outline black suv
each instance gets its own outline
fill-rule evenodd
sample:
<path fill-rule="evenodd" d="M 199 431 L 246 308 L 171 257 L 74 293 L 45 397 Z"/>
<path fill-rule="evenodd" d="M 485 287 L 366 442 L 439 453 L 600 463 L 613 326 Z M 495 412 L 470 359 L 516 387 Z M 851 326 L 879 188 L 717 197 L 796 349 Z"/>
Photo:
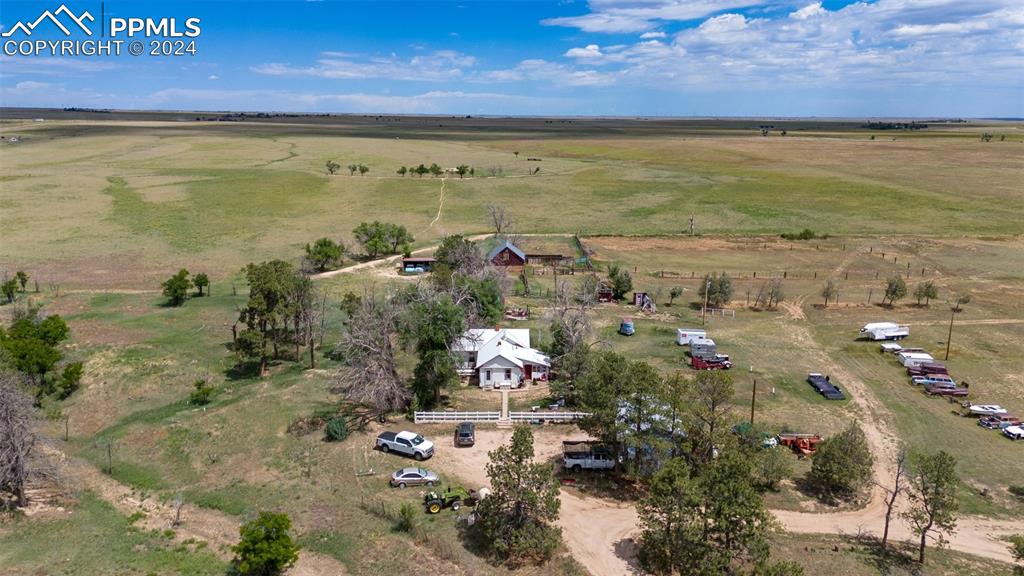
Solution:
<path fill-rule="evenodd" d="M 456 447 L 471 446 L 475 445 L 475 425 L 471 422 L 462 422 L 457 427 L 455 432 L 454 443 Z"/>

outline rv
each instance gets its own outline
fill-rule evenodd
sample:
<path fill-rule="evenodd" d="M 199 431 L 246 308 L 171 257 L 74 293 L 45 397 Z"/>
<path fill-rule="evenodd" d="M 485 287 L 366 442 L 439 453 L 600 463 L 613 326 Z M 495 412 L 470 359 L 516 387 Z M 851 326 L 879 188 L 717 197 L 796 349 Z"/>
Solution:
<path fill-rule="evenodd" d="M 690 347 L 690 353 L 692 357 L 699 357 L 705 359 L 710 359 L 715 358 L 717 351 L 715 342 L 711 339 L 705 338 L 691 340 Z"/>
<path fill-rule="evenodd" d="M 934 359 L 932 356 L 926 353 L 908 352 L 902 352 L 897 354 L 897 358 L 901 364 L 906 367 L 910 367 L 926 363 L 933 363 Z"/>
<path fill-rule="evenodd" d="M 876 341 L 881 340 L 898 340 L 909 336 L 909 327 L 890 322 L 867 323 L 860 331 L 859 337 Z"/>
<path fill-rule="evenodd" d="M 705 339 L 707 338 L 707 334 L 705 330 L 701 329 L 678 328 L 677 331 L 677 344 L 681 346 L 690 346 L 694 340 Z"/>

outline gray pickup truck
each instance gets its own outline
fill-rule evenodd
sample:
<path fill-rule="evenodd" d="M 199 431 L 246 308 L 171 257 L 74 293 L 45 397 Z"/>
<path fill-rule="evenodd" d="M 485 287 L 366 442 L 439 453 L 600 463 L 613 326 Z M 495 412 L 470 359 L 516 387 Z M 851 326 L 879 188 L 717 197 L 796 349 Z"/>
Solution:
<path fill-rule="evenodd" d="M 412 457 L 418 461 L 420 461 L 430 458 L 434 452 L 434 445 L 431 441 L 424 439 L 421 435 L 411 432 L 403 431 L 398 433 L 392 432 L 384 432 L 379 435 L 376 440 L 376 447 L 385 453 L 392 451 Z"/>

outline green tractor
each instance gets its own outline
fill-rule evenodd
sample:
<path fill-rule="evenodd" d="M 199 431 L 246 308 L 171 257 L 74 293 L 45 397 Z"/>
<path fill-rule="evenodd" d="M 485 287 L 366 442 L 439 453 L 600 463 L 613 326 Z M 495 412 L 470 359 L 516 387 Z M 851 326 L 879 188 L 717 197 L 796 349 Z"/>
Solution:
<path fill-rule="evenodd" d="M 429 514 L 436 514 L 445 508 L 449 508 L 457 512 L 463 505 L 472 507 L 476 505 L 483 496 L 478 492 L 469 490 L 460 486 L 455 487 L 449 487 L 443 492 L 429 491 L 424 497 L 424 503 L 426 510 Z"/>

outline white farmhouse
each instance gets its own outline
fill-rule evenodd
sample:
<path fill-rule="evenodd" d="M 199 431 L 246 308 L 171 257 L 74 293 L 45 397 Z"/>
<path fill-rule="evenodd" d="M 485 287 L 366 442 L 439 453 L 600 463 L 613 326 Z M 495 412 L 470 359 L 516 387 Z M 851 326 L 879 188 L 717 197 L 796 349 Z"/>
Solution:
<path fill-rule="evenodd" d="M 466 331 L 455 345 L 455 352 L 461 355 L 461 364 L 458 372 L 464 376 L 478 375 L 480 388 L 488 389 L 498 387 L 507 387 L 516 388 L 528 381 L 547 381 L 550 369 L 550 359 L 541 352 L 530 347 L 530 329 L 471 329 Z"/>

